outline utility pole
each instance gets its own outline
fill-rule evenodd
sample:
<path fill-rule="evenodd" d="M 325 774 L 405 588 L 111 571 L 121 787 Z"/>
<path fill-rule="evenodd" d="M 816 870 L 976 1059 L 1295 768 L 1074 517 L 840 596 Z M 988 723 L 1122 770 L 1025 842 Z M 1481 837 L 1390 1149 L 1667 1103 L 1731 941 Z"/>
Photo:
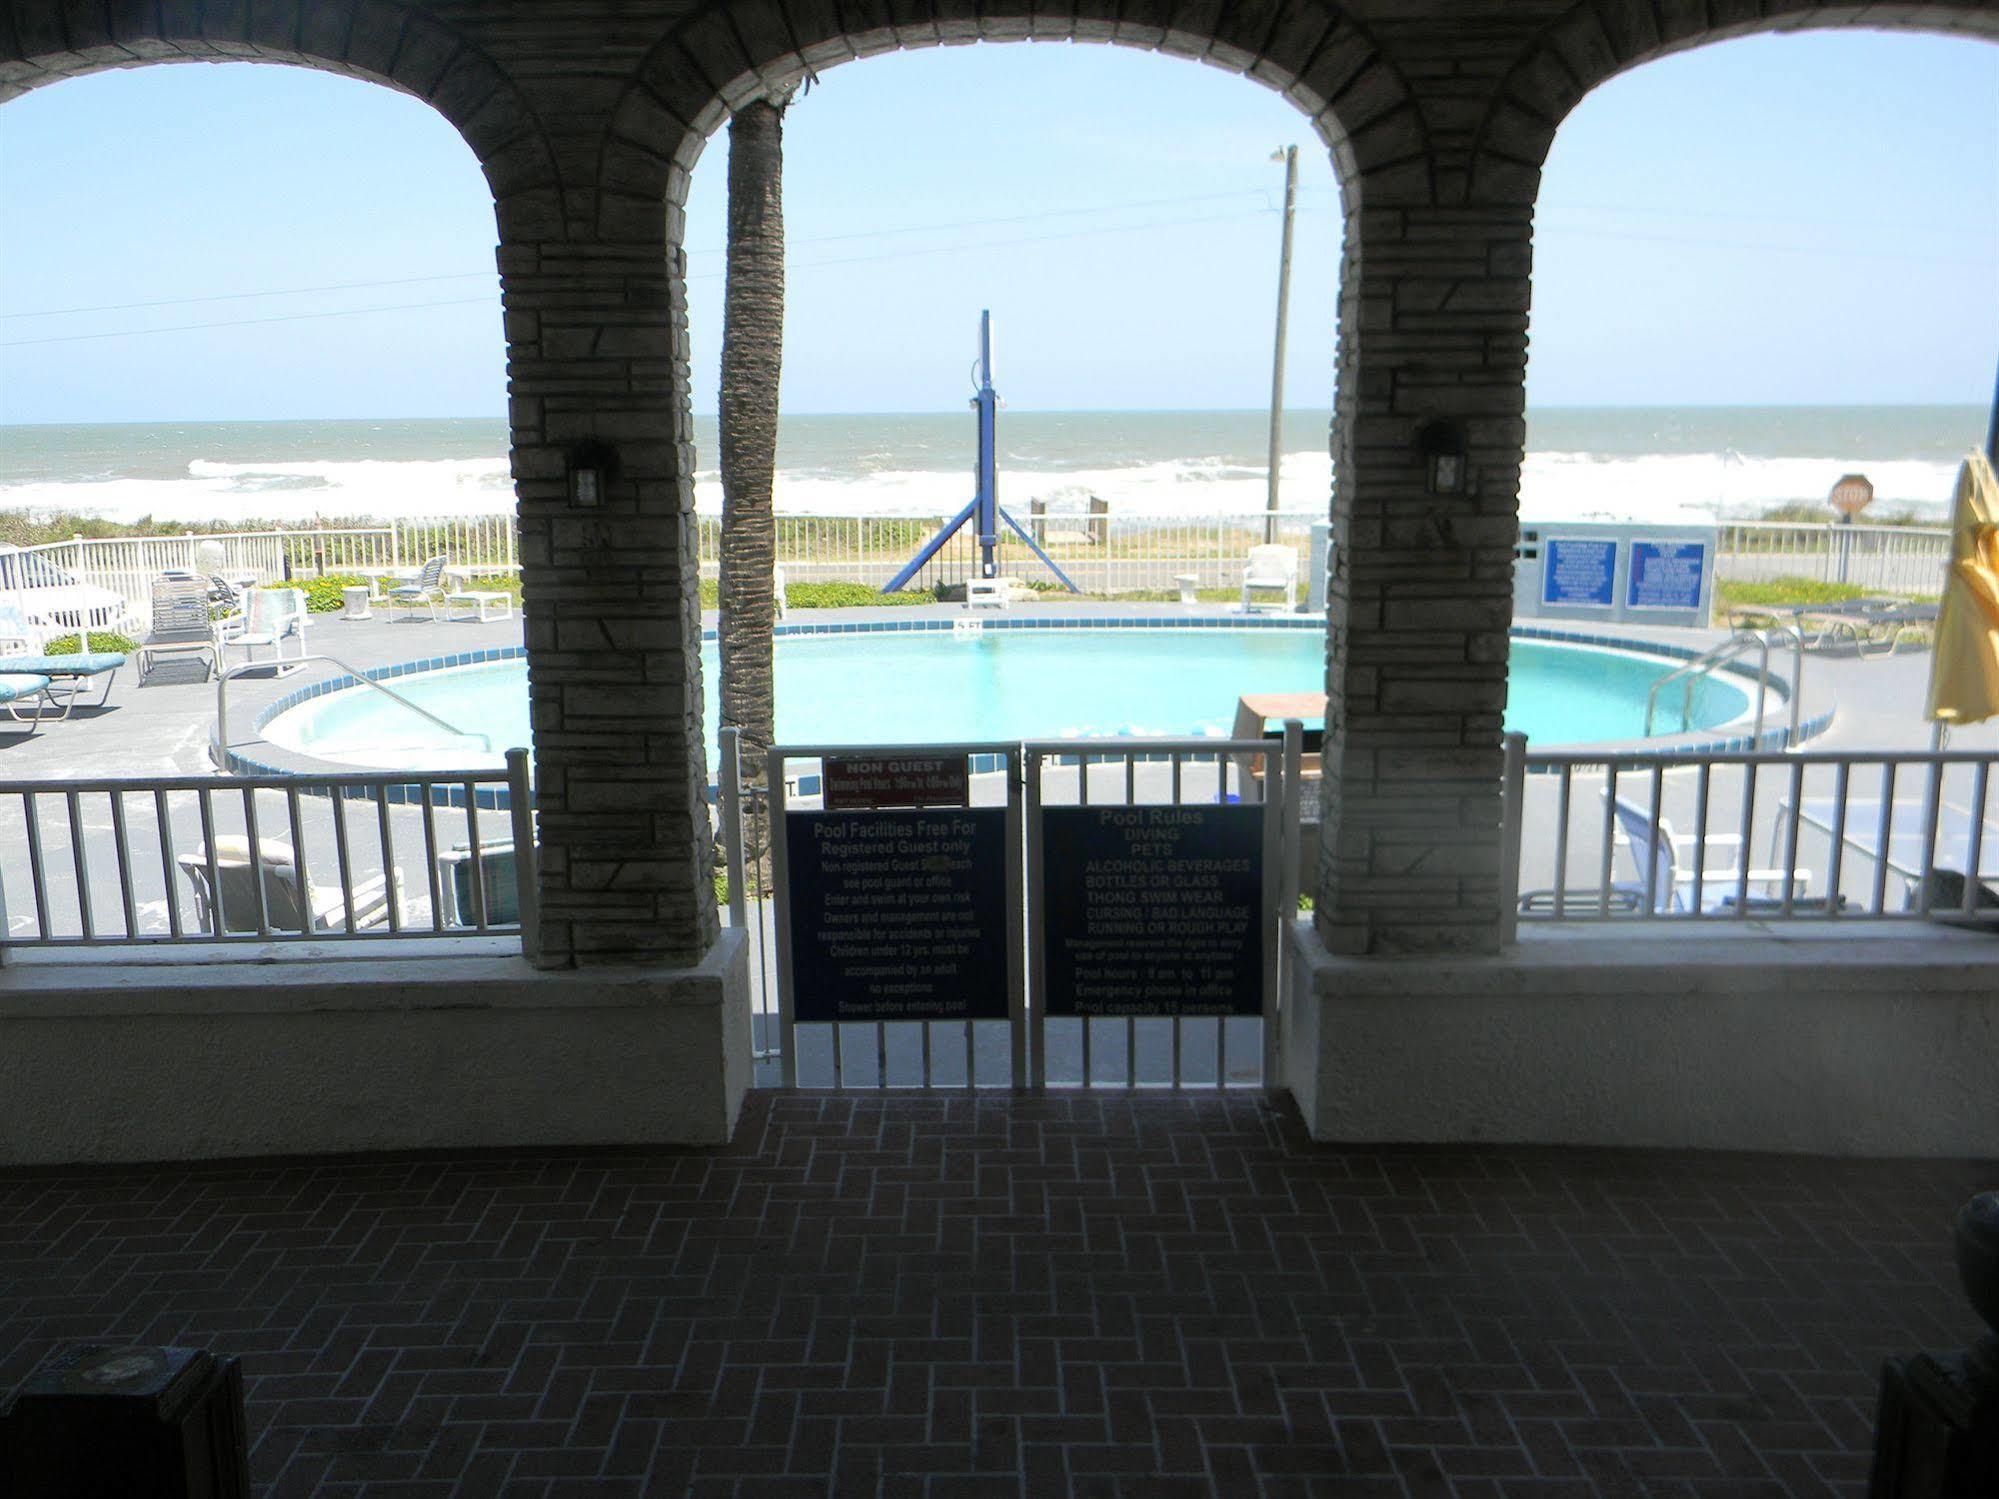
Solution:
<path fill-rule="evenodd" d="M 1279 285 L 1277 307 L 1268 451 L 1267 510 L 1265 533 L 1266 545 L 1277 540 L 1280 481 L 1283 403 L 1289 293 L 1297 187 L 1297 147 L 1293 145 L 1272 154 L 1271 161 L 1282 160 L 1286 167 Z"/>

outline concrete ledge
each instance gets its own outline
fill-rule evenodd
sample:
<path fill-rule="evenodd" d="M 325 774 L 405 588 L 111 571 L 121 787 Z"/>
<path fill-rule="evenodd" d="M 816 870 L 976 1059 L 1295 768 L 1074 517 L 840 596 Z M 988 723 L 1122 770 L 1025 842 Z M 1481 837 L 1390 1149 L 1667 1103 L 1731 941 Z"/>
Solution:
<path fill-rule="evenodd" d="M 539 972 L 516 955 L 364 957 L 296 947 L 261 961 L 19 962 L 0 970 L 0 1164 L 51 1164 L 355 1152 L 411 1148 L 607 1144 L 715 1144 L 729 1139 L 750 1077 L 750 1018 L 745 934 L 727 930 L 701 963 L 689 969 L 626 968 Z"/>
<path fill-rule="evenodd" d="M 1527 930 L 1514 950 L 1496 957 L 1360 959 L 1330 955 L 1306 921 L 1292 926 L 1284 1076 L 1315 1139 L 1354 1142 L 1495 1142 L 1749 1150 L 1854 1156 L 1999 1157 L 1999 939 L 1929 926 L 1748 923 L 1665 928 L 1657 923 Z"/>

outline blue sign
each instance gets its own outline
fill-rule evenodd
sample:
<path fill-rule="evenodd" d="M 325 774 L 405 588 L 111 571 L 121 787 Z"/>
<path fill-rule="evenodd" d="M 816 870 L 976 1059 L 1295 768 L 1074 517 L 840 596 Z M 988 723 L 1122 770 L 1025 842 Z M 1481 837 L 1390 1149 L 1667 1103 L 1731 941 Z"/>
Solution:
<path fill-rule="evenodd" d="M 1707 561 L 1707 548 L 1704 542 L 1675 542 L 1652 540 L 1634 540 L 1631 545 L 1631 560 L 1627 591 L 1627 606 L 1634 609 L 1692 611 L 1700 608 Z"/>
<path fill-rule="evenodd" d="M 1615 601 L 1614 585 L 1617 545 L 1614 540 L 1566 538 L 1545 540 L 1542 549 L 1542 602 L 1546 606 L 1612 608 Z"/>
<path fill-rule="evenodd" d="M 804 1022 L 1007 1019 L 1009 1012 L 1005 809 L 952 809 L 787 814 L 786 835 L 795 1021 Z"/>
<path fill-rule="evenodd" d="M 1042 814 L 1046 1012 L 1050 1017 L 1258 1015 L 1263 1010 L 1263 808 L 1252 806 L 1049 807 Z"/>

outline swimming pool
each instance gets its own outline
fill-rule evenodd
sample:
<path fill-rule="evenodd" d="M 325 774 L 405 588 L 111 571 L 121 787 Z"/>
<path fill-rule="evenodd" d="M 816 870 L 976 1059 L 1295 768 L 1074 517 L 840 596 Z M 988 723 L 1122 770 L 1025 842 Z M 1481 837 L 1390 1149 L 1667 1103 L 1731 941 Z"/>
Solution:
<path fill-rule="evenodd" d="M 990 628 L 966 637 L 945 628 L 789 633 L 777 641 L 775 695 L 778 739 L 794 743 L 962 742 L 1118 735 L 1226 735 L 1242 694 L 1315 691 L 1323 684 L 1324 636 L 1320 628 L 1231 628 L 1225 625 L 1142 629 L 1069 627 Z M 498 764 L 504 748 L 529 743 L 525 659 L 514 657 L 395 675 L 388 684 L 445 722 L 490 736 L 490 755 L 471 738 L 455 738 L 377 692 L 350 686 L 283 707 L 261 729 L 268 744 L 339 764 L 421 769 Z M 1541 746 L 1639 739 L 1649 687 L 1678 661 L 1606 647 L 1515 638 L 1505 725 Z M 1746 688 L 1724 677 L 1707 677 L 1698 683 L 1687 728 L 1709 728 L 1739 718 L 1750 708 Z M 703 649 L 704 719 L 713 764 L 718 714 L 715 645 Z M 1680 729 L 1678 688 L 1661 698 L 1662 727 Z"/>

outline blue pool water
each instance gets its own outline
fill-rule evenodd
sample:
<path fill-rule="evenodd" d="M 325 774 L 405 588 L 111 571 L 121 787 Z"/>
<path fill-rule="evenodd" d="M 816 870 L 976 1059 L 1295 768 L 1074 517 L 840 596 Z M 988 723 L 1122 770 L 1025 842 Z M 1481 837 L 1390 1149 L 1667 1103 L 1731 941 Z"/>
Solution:
<path fill-rule="evenodd" d="M 1323 683 L 1323 636 L 1316 630 L 1147 629 L 990 630 L 973 639 L 936 631 L 779 637 L 776 655 L 776 725 L 780 742 L 815 743 L 1011 740 L 1114 734 L 1225 736 L 1241 694 L 1318 691 Z M 1640 738 L 1648 688 L 1677 663 L 1604 649 L 1516 639 L 1512 646 L 1510 700 L 1504 722 L 1539 746 Z M 351 689 L 320 696 L 281 714 L 263 729 L 270 742 L 329 760 L 405 768 L 476 765 L 488 760 L 474 740 L 457 740 L 376 692 Z M 490 734 L 494 753 L 529 742 L 525 663 L 517 658 L 402 676 L 388 684 L 448 723 Z M 1691 728 L 1722 724 L 1748 711 L 1748 694 L 1726 680 L 1707 678 L 1695 692 Z M 717 709 L 717 670 L 713 643 L 703 649 L 706 719 L 712 763 Z M 1661 731 L 1679 729 L 1677 686 L 1662 699 Z"/>

